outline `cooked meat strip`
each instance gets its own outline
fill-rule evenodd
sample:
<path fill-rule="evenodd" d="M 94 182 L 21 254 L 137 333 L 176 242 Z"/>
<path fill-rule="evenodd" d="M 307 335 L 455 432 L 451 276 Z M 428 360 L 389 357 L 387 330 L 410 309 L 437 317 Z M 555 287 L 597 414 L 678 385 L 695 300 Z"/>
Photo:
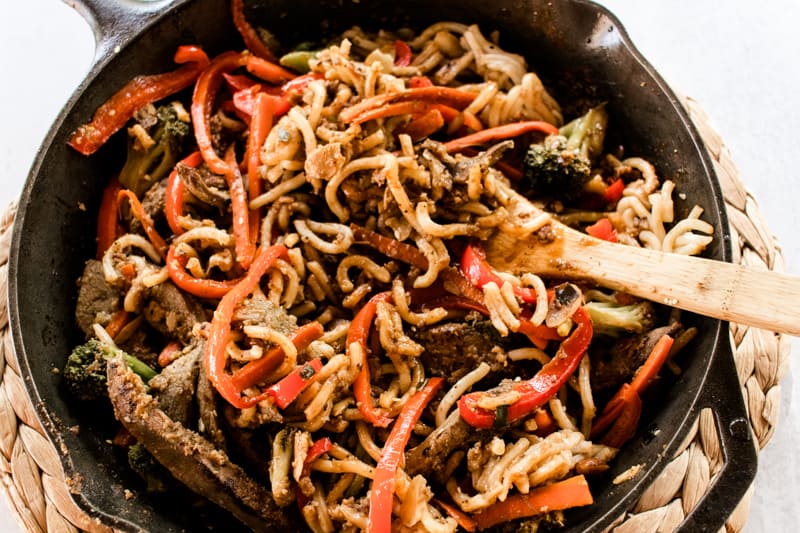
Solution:
<path fill-rule="evenodd" d="M 654 329 L 648 332 L 631 337 L 618 340 L 610 346 L 608 350 L 590 351 L 591 363 L 591 369 L 590 378 L 593 391 L 599 397 L 615 392 L 623 384 L 630 381 L 636 371 L 644 362 L 660 338 L 666 334 L 673 335 L 683 327 L 677 322 L 670 325 Z"/>
<path fill-rule="evenodd" d="M 263 297 L 254 296 L 246 300 L 237 309 L 234 316 L 234 322 L 242 323 L 244 325 L 254 325 L 267 326 L 283 334 L 289 334 L 297 328 L 295 317 L 289 314 L 286 310 Z"/>
<path fill-rule="evenodd" d="M 200 352 L 199 361 L 199 371 L 197 379 L 197 386 L 196 399 L 198 410 L 198 431 L 213 443 L 218 449 L 227 449 L 226 439 L 220 425 L 220 415 L 218 410 L 217 397 L 216 393 L 211 383 L 208 378 L 205 362 L 205 341 L 199 339 L 196 349 Z"/>
<path fill-rule="evenodd" d="M 406 468 L 409 475 L 414 476 L 418 474 L 426 475 L 433 474 L 437 476 L 442 474 L 448 457 L 454 452 L 460 449 L 465 449 L 475 442 L 479 440 L 484 432 L 479 431 L 472 427 L 462 420 L 457 409 L 447 417 L 444 423 L 427 436 L 423 442 L 406 452 Z M 441 484 L 447 480 L 437 479 Z"/>
<path fill-rule="evenodd" d="M 195 324 L 206 319 L 205 312 L 201 305 L 190 295 L 181 291 L 170 281 L 166 281 L 147 290 L 145 294 L 146 301 L 142 313 L 149 324 L 155 329 L 168 337 L 177 339 L 186 345 L 191 339 L 191 333 Z"/>
<path fill-rule="evenodd" d="M 108 369 L 109 396 L 117 418 L 136 439 L 180 481 L 197 493 L 227 510 L 254 531 L 273 531 L 280 527 L 291 531 L 293 526 L 286 512 L 276 505 L 269 491 L 251 478 L 222 451 L 217 449 L 206 439 L 169 418 L 157 405 L 156 400 L 147 393 L 143 381 L 129 368 L 120 356 L 109 360 Z"/>
<path fill-rule="evenodd" d="M 177 163 L 176 168 L 178 175 L 183 182 L 186 189 L 194 198 L 203 203 L 213 206 L 222 211 L 226 209 L 230 201 L 230 196 L 223 178 L 214 174 L 204 165 L 197 168 L 194 168 L 182 163 Z"/>
<path fill-rule="evenodd" d="M 505 345 L 509 341 L 501 337 L 489 321 L 480 320 L 472 323 L 460 322 L 447 322 L 409 332 L 409 336 L 415 341 L 423 346 L 424 350 L 420 357 L 423 364 L 431 375 L 444 376 L 451 385 L 482 362 L 489 364 L 493 373 L 501 372 L 507 368 Z"/>
<path fill-rule="evenodd" d="M 194 349 L 183 355 L 164 368 L 159 374 L 151 379 L 149 383 L 151 394 L 156 398 L 159 408 L 163 411 L 173 420 L 189 427 L 193 424 L 195 407 L 194 403 L 195 393 L 199 370 L 199 360 L 202 353 L 198 350 Z"/>
<path fill-rule="evenodd" d="M 86 264 L 82 275 L 79 281 L 79 290 L 75 314 L 77 323 L 80 328 L 88 337 L 93 335 L 92 327 L 94 323 L 107 324 L 111 319 L 113 315 L 119 308 L 122 294 L 120 290 L 106 283 L 102 263 L 96 260 L 89 260 Z"/>

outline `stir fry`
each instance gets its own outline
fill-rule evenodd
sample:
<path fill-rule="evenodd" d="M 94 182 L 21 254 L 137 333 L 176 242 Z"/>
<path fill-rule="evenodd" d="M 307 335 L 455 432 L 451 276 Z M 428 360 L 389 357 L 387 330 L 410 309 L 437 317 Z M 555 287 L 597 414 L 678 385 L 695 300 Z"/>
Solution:
<path fill-rule="evenodd" d="M 485 35 L 478 26 L 443 21 L 416 33 L 405 28 L 365 32 L 356 26 L 333 39 L 281 50 L 266 30 L 250 26 L 240 1 L 232 0 L 232 16 L 247 48 L 208 57 L 200 46 L 179 46 L 173 71 L 139 76 L 120 89 L 70 138 L 69 146 L 89 157 L 115 135 L 128 135 L 127 154 L 119 154 L 118 175 L 108 176 L 97 216 L 97 256 L 88 260 L 81 280 L 75 318 L 88 339 L 69 356 L 62 375 L 76 402 L 110 401 L 120 425 L 114 445 L 127 447 L 130 464 L 151 491 L 172 491 L 179 481 L 258 531 L 278 526 L 318 531 L 470 531 L 564 523 L 564 510 L 593 503 L 590 480 L 604 473 L 620 448 L 635 435 L 648 387 L 697 332 L 682 325 L 677 311 L 574 280 L 544 279 L 532 273 L 516 276 L 496 270 L 485 259 L 482 243 L 500 232 L 519 239 L 552 240 L 554 219 L 601 239 L 685 254 L 699 254 L 713 237 L 697 206 L 681 219 L 673 205 L 676 183 L 661 178 L 649 161 L 604 148 L 605 132 L 615 126 L 602 101 L 569 117 L 520 55 L 503 50 L 497 34 Z M 533 218 L 514 215 L 519 192 L 543 211 Z"/>

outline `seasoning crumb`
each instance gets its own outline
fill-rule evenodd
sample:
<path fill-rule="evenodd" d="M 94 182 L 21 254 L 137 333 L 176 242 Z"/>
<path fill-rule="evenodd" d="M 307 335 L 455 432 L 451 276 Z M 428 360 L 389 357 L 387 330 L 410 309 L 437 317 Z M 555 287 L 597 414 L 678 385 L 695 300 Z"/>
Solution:
<path fill-rule="evenodd" d="M 82 202 L 78 202 L 78 204 L 77 205 L 79 210 L 83 212 L 87 211 L 86 205 Z"/>
<path fill-rule="evenodd" d="M 126 500 L 132 500 L 135 496 L 133 492 L 128 489 L 125 489 L 124 492 L 124 496 Z"/>
<path fill-rule="evenodd" d="M 74 434 L 76 434 L 76 435 L 80 433 L 80 426 L 78 425 L 74 425 L 70 427 L 69 426 L 69 431 Z"/>
<path fill-rule="evenodd" d="M 642 464 L 638 464 L 631 467 L 614 478 L 612 482 L 615 486 L 616 485 L 629 481 L 635 477 L 643 466 Z"/>

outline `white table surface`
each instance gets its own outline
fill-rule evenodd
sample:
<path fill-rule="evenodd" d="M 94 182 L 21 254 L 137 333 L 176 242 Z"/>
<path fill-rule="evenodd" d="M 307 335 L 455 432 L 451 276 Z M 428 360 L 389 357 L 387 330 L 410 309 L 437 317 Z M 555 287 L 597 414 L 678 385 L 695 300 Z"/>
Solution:
<path fill-rule="evenodd" d="M 799 0 L 728 1 L 706 0 L 603 0 L 621 20 L 639 49 L 665 78 L 701 104 L 730 149 L 748 187 L 753 191 L 770 230 L 778 237 L 786 259 L 786 270 L 800 275 L 800 218 L 794 196 L 799 193 L 800 113 L 797 90 L 800 85 L 800 46 L 795 28 L 800 18 Z M 5 1 L 0 24 L 0 72 L 5 72 L 0 89 L 0 209 L 18 196 L 38 147 L 54 118 L 88 69 L 93 53 L 93 37 L 87 25 L 73 10 L 57 0 Z M 793 391 L 800 390 L 800 369 L 794 369 L 782 383 L 782 412 L 776 433 L 760 457 L 757 484 L 746 532 L 796 531 L 800 493 L 800 466 L 795 449 L 800 439 L 799 400 Z M 0 502 L 0 532 L 21 531 L 6 504 Z M 800 350 L 800 344 L 793 338 L 792 359 Z"/>

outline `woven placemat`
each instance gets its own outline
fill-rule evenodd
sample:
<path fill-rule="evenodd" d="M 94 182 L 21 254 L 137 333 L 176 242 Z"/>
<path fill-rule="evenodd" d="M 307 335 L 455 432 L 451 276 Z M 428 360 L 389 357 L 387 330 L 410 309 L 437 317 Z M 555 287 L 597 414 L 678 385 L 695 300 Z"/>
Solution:
<path fill-rule="evenodd" d="M 43 431 L 20 377 L 8 324 L 7 298 L 0 298 L 0 439 L 0 468 L 5 495 L 24 530 L 32 532 L 72 532 L 77 531 L 106 532 L 111 530 L 85 515 L 72 500 L 67 490 L 61 465 L 55 450 Z M 616 533 L 673 531 L 706 492 L 724 463 L 712 412 L 707 409 L 700 413 L 681 449 L 629 512 L 620 517 L 608 530 Z M 760 449 L 769 441 L 777 424 L 780 405 L 780 381 L 788 369 L 790 344 L 788 338 L 768 331 L 731 324 L 730 336 L 740 383 L 755 441 Z M 683 102 L 696 125 L 713 160 L 727 204 L 735 262 L 751 267 L 783 272 L 782 252 L 767 227 L 754 198 L 744 187 L 729 152 L 696 102 L 684 97 Z M 7 293 L 9 244 L 16 206 L 11 204 L 0 220 L 0 294 Z M 753 490 L 752 485 L 721 531 L 738 532 L 744 527 Z"/>

